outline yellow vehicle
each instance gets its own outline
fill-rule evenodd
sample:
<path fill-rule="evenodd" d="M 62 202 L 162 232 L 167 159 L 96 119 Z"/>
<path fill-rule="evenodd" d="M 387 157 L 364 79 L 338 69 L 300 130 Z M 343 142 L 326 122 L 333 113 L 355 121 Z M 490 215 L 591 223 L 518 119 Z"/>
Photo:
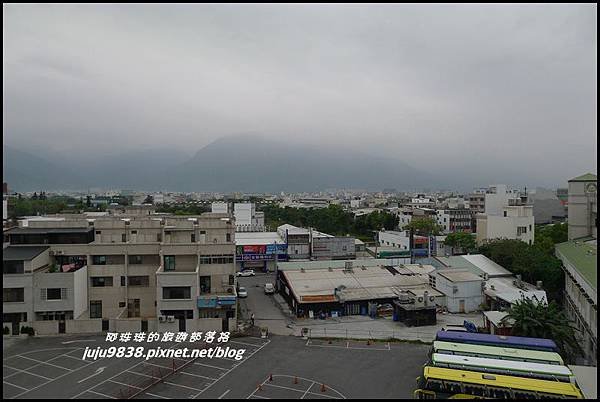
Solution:
<path fill-rule="evenodd" d="M 572 383 L 493 374 L 462 370 L 425 366 L 423 376 L 418 378 L 418 388 L 415 392 L 415 396 L 420 399 L 446 399 L 453 396 L 466 395 L 483 398 L 514 399 L 569 398 L 579 399 L 584 398 L 576 385 Z"/>

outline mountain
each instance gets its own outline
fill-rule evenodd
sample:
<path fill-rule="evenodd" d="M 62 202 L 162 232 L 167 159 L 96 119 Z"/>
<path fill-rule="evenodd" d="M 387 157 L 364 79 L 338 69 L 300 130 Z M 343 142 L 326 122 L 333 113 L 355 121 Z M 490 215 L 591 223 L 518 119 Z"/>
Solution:
<path fill-rule="evenodd" d="M 172 188 L 187 191 L 199 190 L 224 192 L 231 191 L 266 192 L 289 191 L 315 191 L 331 188 L 361 188 L 369 190 L 380 190 L 384 188 L 396 188 L 400 189 L 417 188 L 439 184 L 439 180 L 431 175 L 413 168 L 398 160 L 376 157 L 358 152 L 294 144 L 252 136 L 226 136 L 201 149 L 190 161 L 168 171 Z"/>
<path fill-rule="evenodd" d="M 47 152 L 43 157 L 9 147 L 4 146 L 4 181 L 9 182 L 9 187 L 18 191 L 31 191 L 67 189 L 85 189 L 93 187 L 112 188 L 122 188 L 153 191 L 213 191 L 220 192 L 243 191 L 247 192 L 316 191 L 332 188 L 359 188 L 369 190 L 380 190 L 384 188 L 410 189 L 431 188 L 449 184 L 440 178 L 412 167 L 398 160 L 378 157 L 360 152 L 314 146 L 301 145 L 254 136 L 245 135 L 224 137 L 213 142 L 201 149 L 191 158 L 183 152 L 165 149 L 158 149 L 130 152 L 113 155 L 97 155 L 91 152 L 63 154 Z"/>

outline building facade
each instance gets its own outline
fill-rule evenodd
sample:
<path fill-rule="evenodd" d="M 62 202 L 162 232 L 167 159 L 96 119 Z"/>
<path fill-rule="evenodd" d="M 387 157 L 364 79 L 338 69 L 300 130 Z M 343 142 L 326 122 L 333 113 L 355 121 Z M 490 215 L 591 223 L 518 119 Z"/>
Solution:
<path fill-rule="evenodd" d="M 81 294 L 60 314 L 46 315 L 49 319 L 35 314 L 49 311 L 34 311 L 21 317 L 41 334 L 50 334 L 64 332 L 85 332 L 94 333 L 109 330 L 167 331 L 212 329 L 217 330 L 232 330 L 236 329 L 235 250 L 235 224 L 229 215 L 208 213 L 191 217 L 118 213 L 91 219 L 84 216 L 72 216 L 52 221 L 30 221 L 27 225 L 11 229 L 5 232 L 12 250 L 35 246 L 48 246 L 48 259 L 45 263 L 22 272 L 11 268 L 5 258 L 3 276 L 5 288 L 16 281 L 24 281 L 22 293 L 29 286 L 33 295 L 43 294 L 42 289 L 59 286 L 67 290 L 60 295 L 54 293 L 53 297 L 70 299 L 69 289 L 85 290 L 85 297 Z M 5 311 L 13 309 L 13 302 L 4 302 Z M 5 317 L 13 325 L 17 316 Z M 32 275 L 31 285 L 24 277 Z M 85 298 L 85 309 L 79 307 Z M 71 274 L 71 280 L 62 274 Z"/>

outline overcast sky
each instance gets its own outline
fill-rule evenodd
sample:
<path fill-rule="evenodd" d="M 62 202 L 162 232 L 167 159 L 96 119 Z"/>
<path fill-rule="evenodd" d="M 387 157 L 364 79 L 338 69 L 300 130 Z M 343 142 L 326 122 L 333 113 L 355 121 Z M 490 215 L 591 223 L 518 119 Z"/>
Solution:
<path fill-rule="evenodd" d="M 543 184 L 561 183 L 578 174 L 596 170 L 597 92 L 597 5 L 470 6 L 354 5 L 314 5 L 4 5 L 3 10 L 3 136 L 6 144 L 22 147 L 32 146 L 57 150 L 155 148 L 162 145 L 193 152 L 221 136 L 252 132 L 288 141 L 293 139 L 315 144 L 332 143 L 400 159 L 416 167 L 425 166 L 431 171 L 449 168 L 465 171 L 499 171 L 517 175 L 523 171 Z"/>

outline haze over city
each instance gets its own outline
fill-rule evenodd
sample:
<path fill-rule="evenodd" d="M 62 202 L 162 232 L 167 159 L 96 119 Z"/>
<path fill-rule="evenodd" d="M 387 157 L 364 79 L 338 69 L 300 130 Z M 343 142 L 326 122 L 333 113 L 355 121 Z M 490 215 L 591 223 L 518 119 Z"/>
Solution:
<path fill-rule="evenodd" d="M 4 5 L 4 79 L 3 128 L 4 144 L 52 161 L 98 158 L 151 149 L 177 152 L 181 163 L 215 140 L 236 134 L 242 151 L 246 134 L 251 142 L 256 135 L 281 144 L 301 143 L 314 147 L 395 159 L 427 174 L 444 174 L 477 185 L 501 182 L 556 187 L 583 171 L 596 171 L 597 92 L 596 5 L 503 6 L 437 5 L 347 5 L 220 5 Z"/>

